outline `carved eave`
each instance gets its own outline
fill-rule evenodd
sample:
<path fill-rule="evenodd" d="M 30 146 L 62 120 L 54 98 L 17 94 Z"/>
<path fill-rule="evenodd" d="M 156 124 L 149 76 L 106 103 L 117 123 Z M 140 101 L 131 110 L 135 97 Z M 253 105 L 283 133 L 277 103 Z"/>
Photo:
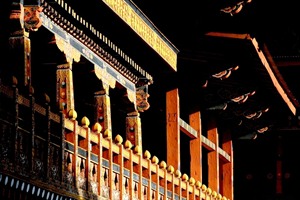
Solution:
<path fill-rule="evenodd" d="M 132 59 L 128 56 L 118 47 L 104 35 L 93 27 L 93 25 L 83 19 L 69 6 L 62 4 L 63 8 L 58 3 L 48 4 L 45 0 L 42 2 L 43 12 L 40 14 L 43 20 L 43 26 L 55 34 L 55 38 L 51 43 L 56 44 L 59 49 L 64 53 L 68 62 L 72 63 L 72 61 L 79 62 L 80 60 L 80 56 L 84 56 L 88 60 L 94 64 L 94 71 L 96 76 L 106 85 L 115 88 L 117 82 L 126 89 L 125 96 L 130 100 L 126 104 L 129 110 L 136 110 L 140 112 L 147 110 L 150 106 L 147 100 L 149 96 L 148 91 L 148 85 L 152 85 L 153 81 L 152 77 Z"/>
<path fill-rule="evenodd" d="M 70 6 L 63 4 L 64 8 L 63 8 L 57 3 L 48 4 L 46 1 L 42 1 L 43 13 L 46 16 L 54 22 L 58 24 L 62 29 L 75 38 L 88 48 L 90 50 L 108 63 L 116 70 L 125 77 L 136 85 L 141 78 L 150 80 L 150 84 L 152 81 L 152 76 L 144 70 L 128 56 L 118 47 L 104 35 L 99 31 L 94 28 L 93 25 L 86 21 L 73 10 Z M 65 15 L 62 14 L 64 11 Z"/>
<path fill-rule="evenodd" d="M 188 53 L 181 55 L 178 71 L 183 73 L 181 80 L 186 80 L 179 84 L 184 97 L 181 99 L 183 106 L 188 105 L 186 109 L 193 113 L 196 110 L 202 110 L 209 114 L 215 115 L 219 119 L 218 122 L 222 128 L 232 130 L 234 137 L 243 137 L 248 134 L 258 134 L 265 133 L 272 129 L 280 129 L 287 121 L 289 116 L 297 117 L 298 113 L 299 104 L 293 96 L 271 58 L 266 46 L 260 47 L 255 39 L 248 34 L 236 34 L 217 32 L 209 32 L 200 40 L 198 49 L 194 51 L 194 54 Z M 197 68 L 198 73 L 194 73 Z"/>

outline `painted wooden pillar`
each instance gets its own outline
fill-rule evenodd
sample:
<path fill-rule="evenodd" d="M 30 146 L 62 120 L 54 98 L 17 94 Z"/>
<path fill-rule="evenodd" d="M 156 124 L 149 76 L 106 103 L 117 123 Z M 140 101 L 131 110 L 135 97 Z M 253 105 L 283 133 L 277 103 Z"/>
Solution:
<path fill-rule="evenodd" d="M 220 180 L 219 175 L 219 158 L 218 151 L 219 143 L 218 132 L 217 128 L 216 123 L 213 118 L 209 123 L 209 126 L 207 134 L 207 138 L 212 142 L 215 144 L 215 149 L 209 152 L 208 153 L 208 187 L 215 191 L 219 192 L 219 184 Z"/>
<path fill-rule="evenodd" d="M 99 92 L 96 92 L 94 97 L 95 101 L 96 109 L 95 113 L 96 111 L 95 117 L 96 115 L 96 121 L 101 124 L 102 130 L 102 134 L 105 130 L 109 129 L 110 130 L 112 129 L 111 118 L 111 107 L 110 98 L 108 94 L 108 89 L 104 89 Z"/>
<path fill-rule="evenodd" d="M 178 89 L 174 89 L 172 90 L 167 92 L 166 95 L 166 106 L 167 132 L 167 163 L 170 165 L 174 166 L 176 170 L 177 169 L 180 170 L 180 164 L 181 166 L 180 157 L 180 137 L 179 116 L 180 116 L 179 109 L 179 98 Z"/>
<path fill-rule="evenodd" d="M 31 42 L 29 38 L 29 31 L 37 31 L 42 23 L 39 18 L 39 14 L 41 11 L 41 7 L 38 5 L 23 5 L 23 1 L 12 1 L 11 6 L 11 10 L 9 18 L 9 23 L 10 23 L 8 27 L 10 35 L 8 45 L 9 43 L 9 66 L 4 66 L 10 68 L 6 70 L 9 73 L 15 73 L 13 74 L 8 74 L 8 79 L 12 76 L 16 76 L 20 84 L 23 86 L 31 87 Z"/>
<path fill-rule="evenodd" d="M 228 198 L 229 199 L 234 199 L 233 194 L 234 193 L 233 186 L 233 162 L 234 164 L 233 155 L 233 145 L 231 136 L 230 132 L 225 132 L 223 137 L 222 144 L 222 148 L 230 157 L 230 162 L 223 163 L 221 166 L 222 176 L 222 181 L 221 185 L 222 189 L 222 194 Z"/>
<path fill-rule="evenodd" d="M 69 61 L 68 63 L 59 65 L 57 67 L 56 77 L 57 79 L 57 95 L 56 93 L 57 98 L 57 102 L 60 109 L 65 115 L 71 110 L 75 110 L 74 101 L 73 79 L 72 69 L 72 65 Z"/>
<path fill-rule="evenodd" d="M 23 4 L 17 2 L 13 2 L 11 7 L 9 33 L 10 31 L 9 44 L 9 54 L 10 66 L 10 71 L 14 73 L 10 75 L 16 76 L 20 84 L 28 87 L 31 83 L 31 46 L 29 36 L 29 32 L 26 31 L 24 27 L 24 8 Z"/>
<path fill-rule="evenodd" d="M 141 125 L 141 121 L 140 116 L 138 112 L 133 112 L 128 114 L 127 113 L 126 122 L 126 139 L 130 141 L 134 146 L 137 146 L 142 147 L 142 136 Z"/>
<path fill-rule="evenodd" d="M 189 122 L 191 127 L 197 131 L 197 138 L 193 139 L 190 140 L 190 152 L 191 156 L 190 167 L 190 176 L 202 182 L 202 140 L 201 135 L 202 137 L 201 122 L 201 116 L 200 112 L 195 112 L 189 116 Z"/>
<path fill-rule="evenodd" d="M 134 146 L 137 146 L 142 147 L 142 138 L 141 121 L 139 112 L 143 112 L 149 109 L 150 106 L 148 102 L 148 96 L 149 98 L 148 90 L 148 86 L 146 80 L 139 80 L 141 81 L 139 87 L 136 88 L 136 102 L 134 103 L 135 107 L 135 110 L 127 114 L 126 121 L 126 139 L 130 141 Z"/>

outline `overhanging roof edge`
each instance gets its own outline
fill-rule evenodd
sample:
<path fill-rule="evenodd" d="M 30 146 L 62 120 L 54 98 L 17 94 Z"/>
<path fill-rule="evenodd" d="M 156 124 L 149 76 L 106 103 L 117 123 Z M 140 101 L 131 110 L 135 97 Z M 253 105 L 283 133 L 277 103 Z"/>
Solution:
<path fill-rule="evenodd" d="M 292 100 L 291 99 L 285 91 L 289 90 L 286 85 L 282 83 L 283 79 L 279 79 L 279 81 L 277 76 L 279 72 L 276 74 L 274 73 L 274 69 L 272 68 L 276 67 L 273 61 L 271 60 L 267 60 L 266 55 L 265 57 L 264 53 L 259 47 L 258 43 L 256 39 L 251 37 L 250 34 L 239 34 L 233 33 L 213 32 L 208 32 L 205 36 L 210 36 L 227 38 L 232 39 L 245 39 L 251 41 L 252 45 L 253 45 L 260 60 L 262 65 L 264 66 L 268 73 L 271 79 L 274 86 L 278 92 L 279 94 L 287 105 L 291 112 L 292 112 L 295 116 L 297 111 L 297 107 L 299 107 L 298 103 Z M 270 57 L 269 52 L 266 47 L 264 50 L 268 55 L 268 57 Z M 269 61 L 272 62 L 270 66 Z"/>

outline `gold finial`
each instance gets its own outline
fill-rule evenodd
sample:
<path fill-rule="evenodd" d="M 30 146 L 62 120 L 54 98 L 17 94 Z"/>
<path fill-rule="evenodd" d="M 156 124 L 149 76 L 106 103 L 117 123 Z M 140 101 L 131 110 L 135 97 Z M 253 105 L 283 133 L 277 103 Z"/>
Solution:
<path fill-rule="evenodd" d="M 134 149 L 134 153 L 138 155 L 141 155 L 142 151 L 141 147 L 138 145 L 136 145 Z"/>
<path fill-rule="evenodd" d="M 128 140 L 126 140 L 124 145 L 125 149 L 129 150 L 130 149 L 132 148 L 132 143 Z"/>
<path fill-rule="evenodd" d="M 166 169 L 167 165 L 165 161 L 161 161 L 159 167 L 163 169 Z"/>
<path fill-rule="evenodd" d="M 118 134 L 115 138 L 114 141 L 115 143 L 119 145 L 122 144 L 123 140 L 122 136 Z"/>
<path fill-rule="evenodd" d="M 217 197 L 217 192 L 215 191 L 212 192 L 212 197 L 215 198 Z"/>
<path fill-rule="evenodd" d="M 82 126 L 85 127 L 87 127 L 91 124 L 90 123 L 89 119 L 85 116 L 84 116 L 81 121 Z"/>
<path fill-rule="evenodd" d="M 14 76 L 12 76 L 12 85 L 15 86 L 18 84 L 18 79 Z"/>
<path fill-rule="evenodd" d="M 171 174 L 173 174 L 175 169 L 174 168 L 172 165 L 169 165 L 167 169 L 167 171 Z"/>
<path fill-rule="evenodd" d="M 188 181 L 189 178 L 187 174 L 183 174 L 182 176 L 182 180 L 185 182 Z"/>
<path fill-rule="evenodd" d="M 206 192 L 207 188 L 208 187 L 204 184 L 202 184 L 201 189 L 203 192 Z"/>
<path fill-rule="evenodd" d="M 217 195 L 217 200 L 221 200 L 222 199 L 222 195 L 220 194 Z"/>
<path fill-rule="evenodd" d="M 93 131 L 99 133 L 101 132 L 102 128 L 103 127 L 99 124 L 101 123 L 96 122 L 92 128 Z"/>
<path fill-rule="evenodd" d="M 223 195 L 222 200 L 226 200 L 228 199 L 224 196 Z"/>
<path fill-rule="evenodd" d="M 45 102 L 48 103 L 50 103 L 50 98 L 45 92 L 44 94 Z"/>
<path fill-rule="evenodd" d="M 107 139 L 111 139 L 112 138 L 112 134 L 110 130 L 111 129 L 106 129 L 103 134 L 103 137 Z"/>
<path fill-rule="evenodd" d="M 151 161 L 153 162 L 151 163 L 158 164 L 159 160 L 156 156 L 153 156 Z"/>
<path fill-rule="evenodd" d="M 34 94 L 34 88 L 35 87 L 31 86 L 29 88 L 29 94 L 32 95 Z"/>
<path fill-rule="evenodd" d="M 77 116 L 77 112 L 73 109 L 70 109 L 68 113 L 68 115 L 69 119 L 76 120 Z"/>
<path fill-rule="evenodd" d="M 147 149 L 144 153 L 144 156 L 143 157 L 148 160 L 149 158 L 150 160 L 151 155 L 149 151 Z"/>
<path fill-rule="evenodd" d="M 195 181 L 197 182 L 195 184 L 197 189 L 200 189 L 202 185 L 203 184 L 199 181 Z"/>
<path fill-rule="evenodd" d="M 193 186 L 194 186 L 195 182 L 195 179 L 192 177 L 190 177 L 189 182 L 190 185 Z"/>
<path fill-rule="evenodd" d="M 207 195 L 211 195 L 212 191 L 212 189 L 208 187 L 206 191 Z"/>
<path fill-rule="evenodd" d="M 180 178 L 182 174 L 181 173 L 178 169 L 175 171 L 175 176 L 178 178 Z"/>

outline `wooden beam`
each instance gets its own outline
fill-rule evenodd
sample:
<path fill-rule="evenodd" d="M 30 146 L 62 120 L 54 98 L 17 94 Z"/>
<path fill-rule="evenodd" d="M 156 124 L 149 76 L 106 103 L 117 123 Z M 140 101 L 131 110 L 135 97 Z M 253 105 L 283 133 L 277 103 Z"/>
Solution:
<path fill-rule="evenodd" d="M 176 170 L 177 169 L 180 170 L 180 137 L 179 116 L 180 116 L 179 109 L 179 98 L 178 89 L 174 89 L 172 90 L 167 92 L 166 95 L 166 107 L 167 129 L 167 163 L 170 165 L 174 166 Z"/>
<path fill-rule="evenodd" d="M 215 191 L 219 192 L 219 185 L 220 181 L 219 172 L 219 161 L 218 148 L 216 148 L 214 151 L 212 151 L 208 152 L 208 187 Z M 211 141 L 218 147 L 219 145 L 219 138 L 216 123 L 214 120 L 215 119 L 211 119 L 209 126 L 209 128 L 207 134 L 208 139 Z"/>
<path fill-rule="evenodd" d="M 202 140 L 201 133 L 202 135 L 201 124 L 201 117 L 200 112 L 195 112 L 189 116 L 189 119 L 191 127 L 197 131 L 197 136 L 195 139 L 191 139 L 190 142 L 190 152 L 191 156 L 190 165 L 190 171 L 191 177 L 195 178 L 195 180 L 198 180 L 202 182 L 202 145 L 201 138 Z"/>

